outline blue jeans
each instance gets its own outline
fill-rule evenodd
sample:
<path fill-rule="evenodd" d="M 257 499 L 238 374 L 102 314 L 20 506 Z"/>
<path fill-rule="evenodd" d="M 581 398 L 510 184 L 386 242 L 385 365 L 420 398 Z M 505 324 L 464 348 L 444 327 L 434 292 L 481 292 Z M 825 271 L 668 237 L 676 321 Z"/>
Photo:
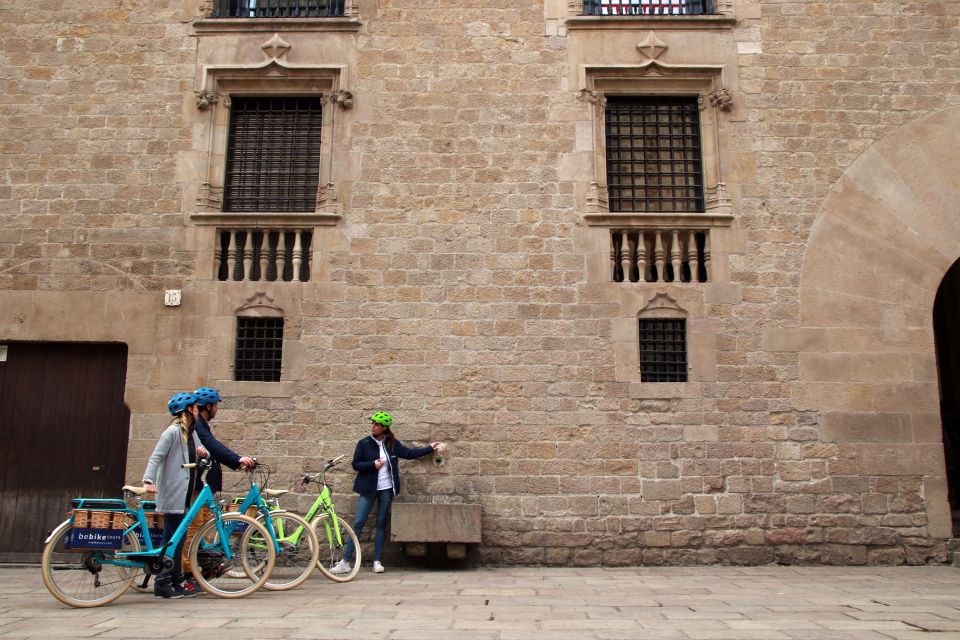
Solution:
<path fill-rule="evenodd" d="M 185 513 L 164 513 L 163 544 L 169 542 L 185 517 Z M 185 535 L 179 542 L 173 554 L 173 566 L 168 575 L 172 575 L 177 581 L 182 573 L 181 558 L 182 550 L 186 537 Z"/>
<path fill-rule="evenodd" d="M 360 496 L 358 501 L 356 517 L 353 523 L 353 528 L 359 540 L 362 529 L 372 510 L 375 502 L 379 502 L 376 520 L 376 529 L 374 551 L 374 560 L 380 562 L 385 541 L 385 530 L 393 496 L 393 488 L 378 491 L 375 496 Z M 344 550 L 343 558 L 348 560 L 352 558 L 354 550 L 352 540 L 348 540 Z"/>

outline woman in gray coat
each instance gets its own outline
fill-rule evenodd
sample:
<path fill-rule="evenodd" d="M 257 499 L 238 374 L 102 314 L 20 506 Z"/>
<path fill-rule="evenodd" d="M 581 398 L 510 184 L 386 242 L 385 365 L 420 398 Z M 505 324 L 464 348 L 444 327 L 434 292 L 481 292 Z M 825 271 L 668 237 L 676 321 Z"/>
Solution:
<path fill-rule="evenodd" d="M 149 460 L 143 479 L 143 485 L 147 490 L 156 492 L 157 511 L 164 514 L 163 545 L 168 544 L 191 504 L 194 488 L 200 483 L 195 468 L 184 469 L 182 465 L 197 462 L 198 449 L 202 455 L 207 455 L 200 445 L 192 428 L 198 416 L 197 397 L 190 393 L 178 393 L 169 399 L 168 410 L 175 418 L 162 434 Z M 180 598 L 195 595 L 185 590 L 182 585 L 181 555 L 184 539 L 181 539 L 172 555 L 174 564 L 171 570 L 157 576 L 154 585 L 154 595 L 165 598 Z"/>

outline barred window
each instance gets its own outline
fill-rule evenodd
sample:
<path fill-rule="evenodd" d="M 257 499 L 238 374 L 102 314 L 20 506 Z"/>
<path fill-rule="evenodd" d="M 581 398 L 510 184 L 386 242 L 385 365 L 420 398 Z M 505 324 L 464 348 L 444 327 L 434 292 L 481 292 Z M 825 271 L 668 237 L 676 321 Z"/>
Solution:
<path fill-rule="evenodd" d="M 640 318 L 639 323 L 640 374 L 642 382 L 687 382 L 687 359 L 685 319 L 666 319 L 662 318 L 648 319 Z"/>
<path fill-rule="evenodd" d="M 606 110 L 606 157 L 610 212 L 701 212 L 705 211 L 698 97 L 608 96 Z"/>
<path fill-rule="evenodd" d="M 320 168 L 322 112 L 322 97 L 232 97 L 224 192 L 224 212 L 310 212 L 315 211 Z"/>
<path fill-rule="evenodd" d="M 333 17 L 344 15 L 344 0 L 215 0 L 211 18 L 281 18 L 292 17 L 296 18 Z"/>
<path fill-rule="evenodd" d="M 712 0 L 584 0 L 584 15 L 682 15 L 705 14 L 713 13 Z"/>
<path fill-rule="evenodd" d="M 264 318 L 252 317 L 238 317 L 235 368 L 235 381 L 279 381 L 281 374 L 284 319 L 271 317 Z"/>

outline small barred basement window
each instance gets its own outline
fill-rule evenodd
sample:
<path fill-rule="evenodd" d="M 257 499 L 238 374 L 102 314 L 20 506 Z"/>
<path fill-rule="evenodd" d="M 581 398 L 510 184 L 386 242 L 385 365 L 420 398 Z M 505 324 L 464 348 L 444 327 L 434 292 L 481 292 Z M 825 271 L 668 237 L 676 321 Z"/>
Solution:
<path fill-rule="evenodd" d="M 236 381 L 264 381 L 271 382 L 280 380 L 281 372 L 284 319 L 275 317 L 237 317 L 237 328 L 236 353 L 234 376 Z"/>
<path fill-rule="evenodd" d="M 686 320 L 673 318 L 639 318 L 639 345 L 640 355 L 639 362 L 642 382 L 687 382 Z"/>

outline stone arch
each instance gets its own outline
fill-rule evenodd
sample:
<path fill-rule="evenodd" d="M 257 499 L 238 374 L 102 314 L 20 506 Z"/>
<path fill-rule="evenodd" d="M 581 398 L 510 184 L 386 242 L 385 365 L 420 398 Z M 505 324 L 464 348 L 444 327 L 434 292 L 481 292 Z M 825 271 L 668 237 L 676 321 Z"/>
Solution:
<path fill-rule="evenodd" d="M 836 442 L 849 461 L 847 474 L 878 477 L 909 476 L 922 478 L 922 491 L 929 535 L 942 539 L 951 535 L 944 466 L 933 328 L 933 302 L 944 275 L 960 254 L 960 108 L 952 108 L 915 120 L 870 147 L 849 167 L 828 194 L 812 228 L 803 261 L 800 289 L 800 327 L 787 340 L 799 354 L 799 380 L 791 390 L 797 410 L 816 412 L 822 441 Z"/>

